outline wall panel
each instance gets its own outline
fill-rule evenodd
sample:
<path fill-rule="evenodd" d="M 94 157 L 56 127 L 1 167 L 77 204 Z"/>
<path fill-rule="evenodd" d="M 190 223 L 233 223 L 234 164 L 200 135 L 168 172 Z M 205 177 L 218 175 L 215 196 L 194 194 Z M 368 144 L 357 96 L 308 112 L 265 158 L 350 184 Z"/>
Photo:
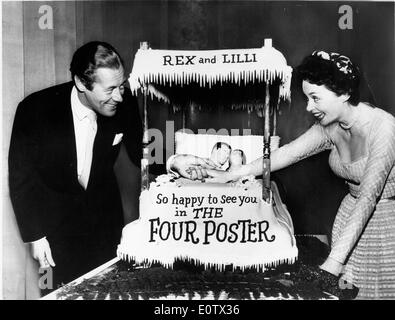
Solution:
<path fill-rule="evenodd" d="M 83 27 L 82 44 L 90 41 L 101 40 L 103 37 L 103 30 L 107 27 L 103 23 L 103 8 L 105 5 L 105 1 L 83 1 L 83 11 L 82 15 L 83 23 Z M 117 17 L 113 17 L 114 21 Z"/>
<path fill-rule="evenodd" d="M 16 108 L 18 103 L 24 96 L 23 55 L 23 8 L 22 3 L 14 2 L 3 3 L 2 11 L 3 17 L 3 83 L 2 94 L 3 127 L 2 156 L 3 168 L 2 181 L 3 185 L 2 204 L 2 237 L 3 253 L 2 260 L 3 266 L 2 270 L 3 282 L 3 299 L 26 299 L 26 274 L 25 269 L 27 257 L 27 249 L 21 240 L 9 196 L 8 187 L 8 152 L 13 120 Z"/>
<path fill-rule="evenodd" d="M 53 2 L 54 14 L 54 43 L 55 65 L 55 80 L 57 84 L 69 81 L 71 80 L 69 68 L 72 56 L 76 49 L 76 4 L 73 2 Z"/>
<path fill-rule="evenodd" d="M 39 25 L 39 20 L 42 15 L 39 11 L 40 6 L 47 4 L 44 2 L 32 2 L 23 2 L 23 20 L 24 24 L 23 33 L 24 57 L 24 73 L 25 77 L 24 81 L 25 87 L 25 95 L 55 84 L 55 59 L 54 36 L 54 29 L 41 29 Z"/>

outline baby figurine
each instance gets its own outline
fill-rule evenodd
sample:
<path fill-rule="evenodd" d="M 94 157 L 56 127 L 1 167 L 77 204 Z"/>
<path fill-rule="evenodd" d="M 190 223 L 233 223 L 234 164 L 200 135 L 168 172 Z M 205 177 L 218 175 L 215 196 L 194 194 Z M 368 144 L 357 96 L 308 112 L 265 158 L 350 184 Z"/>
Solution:
<path fill-rule="evenodd" d="M 229 158 L 232 151 L 232 149 L 230 145 L 224 142 L 217 142 L 213 147 L 211 153 L 210 159 L 221 169 L 219 170 L 227 170 L 229 167 Z"/>
<path fill-rule="evenodd" d="M 231 152 L 229 158 L 229 167 L 228 171 L 232 171 L 244 164 L 246 163 L 246 157 L 244 153 L 241 149 L 236 149 L 232 151 Z"/>

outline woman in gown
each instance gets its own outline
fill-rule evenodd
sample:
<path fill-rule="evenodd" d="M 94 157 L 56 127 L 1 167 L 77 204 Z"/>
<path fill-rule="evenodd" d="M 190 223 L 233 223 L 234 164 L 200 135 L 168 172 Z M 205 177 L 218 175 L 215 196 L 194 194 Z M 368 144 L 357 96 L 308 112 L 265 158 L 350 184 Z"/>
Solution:
<path fill-rule="evenodd" d="M 307 98 L 307 109 L 318 121 L 309 130 L 295 140 L 274 151 L 271 156 L 271 171 L 276 171 L 327 149 L 331 150 L 329 158 L 329 164 L 334 173 L 344 179 L 349 187 L 349 192 L 341 203 L 334 221 L 330 254 L 317 273 L 321 277 L 335 278 L 332 282 L 342 289 L 342 284 L 352 284 L 359 289 L 357 299 L 395 299 L 395 118 L 389 113 L 359 100 L 359 86 L 360 76 L 358 68 L 347 57 L 334 53 L 320 51 L 306 57 L 297 70 L 303 80 L 302 85 L 303 91 Z M 230 172 L 221 172 L 214 170 L 207 170 L 207 174 L 211 176 L 212 180 L 225 182 L 235 180 L 247 175 L 261 175 L 263 171 L 262 160 L 259 159 Z"/>

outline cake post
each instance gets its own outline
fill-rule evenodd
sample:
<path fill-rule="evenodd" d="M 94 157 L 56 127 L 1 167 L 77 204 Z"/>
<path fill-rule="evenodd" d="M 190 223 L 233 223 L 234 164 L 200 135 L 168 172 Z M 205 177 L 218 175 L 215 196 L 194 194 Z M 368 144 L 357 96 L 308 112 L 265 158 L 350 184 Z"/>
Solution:
<path fill-rule="evenodd" d="M 269 84 L 267 81 L 265 84 L 266 91 L 265 93 L 264 116 L 264 121 L 263 156 L 263 178 L 262 195 L 262 199 L 267 202 L 271 202 L 270 196 L 271 198 L 270 185 L 270 101 Z"/>
<path fill-rule="evenodd" d="M 143 93 L 143 137 L 142 142 L 143 152 L 143 156 L 141 160 L 141 191 L 149 189 L 149 152 L 148 147 L 149 143 L 148 124 L 148 105 L 147 103 L 148 89 L 145 84 L 142 89 Z M 140 49 L 145 50 L 149 48 L 148 42 L 140 42 Z"/>
<path fill-rule="evenodd" d="M 184 104 L 182 107 L 182 132 L 185 132 L 186 126 L 186 120 L 187 106 Z"/>
<path fill-rule="evenodd" d="M 278 97 L 276 106 L 273 110 L 273 127 L 272 136 L 276 136 L 277 132 L 277 113 L 279 109 L 280 97 Z"/>
<path fill-rule="evenodd" d="M 265 92 L 264 115 L 264 121 L 263 156 L 263 178 L 262 195 L 262 199 L 266 201 L 266 202 L 270 202 L 271 193 L 270 188 L 271 188 L 270 181 L 270 130 L 270 106 L 269 79 L 267 79 L 265 83 Z M 272 47 L 272 38 L 264 38 L 264 47 Z"/>

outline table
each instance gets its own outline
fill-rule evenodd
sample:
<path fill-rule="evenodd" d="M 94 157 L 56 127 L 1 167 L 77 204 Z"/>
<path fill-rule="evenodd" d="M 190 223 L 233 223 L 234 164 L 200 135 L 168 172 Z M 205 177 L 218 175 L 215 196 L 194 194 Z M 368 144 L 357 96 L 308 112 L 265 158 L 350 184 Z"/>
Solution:
<path fill-rule="evenodd" d="M 299 300 L 338 299 L 336 297 L 321 291 L 308 282 L 301 279 L 299 275 L 301 268 L 305 268 L 309 265 L 317 264 L 327 247 L 318 237 L 306 236 L 297 236 L 299 251 L 299 260 L 294 266 L 280 266 L 275 269 L 266 271 L 262 274 L 254 271 L 244 272 L 227 270 L 223 272 L 208 270 L 198 266 L 192 266 L 183 261 L 175 264 L 174 270 L 165 269 L 159 265 L 143 266 L 133 266 L 115 258 L 42 298 L 42 300 L 152 300 L 156 299 L 183 300 Z"/>

